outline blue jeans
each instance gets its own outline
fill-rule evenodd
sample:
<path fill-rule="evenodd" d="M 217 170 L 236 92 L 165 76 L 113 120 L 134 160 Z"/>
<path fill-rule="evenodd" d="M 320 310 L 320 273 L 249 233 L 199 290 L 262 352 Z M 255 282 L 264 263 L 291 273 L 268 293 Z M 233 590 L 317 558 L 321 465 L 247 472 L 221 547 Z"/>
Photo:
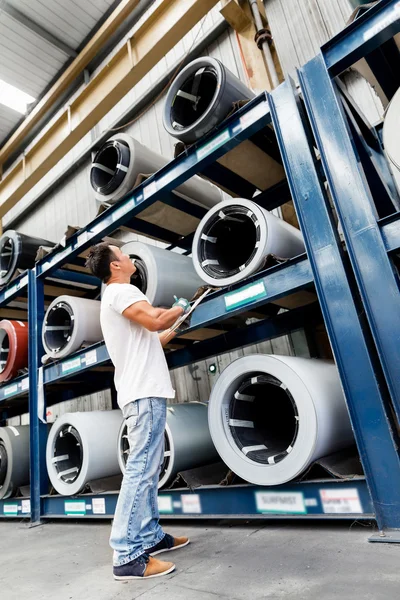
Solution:
<path fill-rule="evenodd" d="M 140 399 L 130 403 L 123 408 L 123 415 L 126 420 L 130 452 L 118 500 L 111 533 L 110 544 L 114 551 L 113 562 L 115 566 L 123 565 L 133 560 L 158 543 L 165 535 L 159 523 L 158 500 L 158 481 L 164 453 L 164 434 L 166 422 L 166 399 L 150 397 Z"/>

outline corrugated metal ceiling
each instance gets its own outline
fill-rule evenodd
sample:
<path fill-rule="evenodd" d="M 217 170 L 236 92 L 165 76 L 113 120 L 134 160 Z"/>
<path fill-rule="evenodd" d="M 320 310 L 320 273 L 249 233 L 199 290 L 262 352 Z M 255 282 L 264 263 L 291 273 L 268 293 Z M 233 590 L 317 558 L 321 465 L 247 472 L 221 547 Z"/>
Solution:
<path fill-rule="evenodd" d="M 91 34 L 101 19 L 118 3 L 114 0 L 85 0 L 81 2 L 73 0 L 0 0 L 0 78 L 36 98 L 40 98 L 46 89 L 84 42 Z M 21 120 L 21 114 L 0 104 L 0 145 Z"/>

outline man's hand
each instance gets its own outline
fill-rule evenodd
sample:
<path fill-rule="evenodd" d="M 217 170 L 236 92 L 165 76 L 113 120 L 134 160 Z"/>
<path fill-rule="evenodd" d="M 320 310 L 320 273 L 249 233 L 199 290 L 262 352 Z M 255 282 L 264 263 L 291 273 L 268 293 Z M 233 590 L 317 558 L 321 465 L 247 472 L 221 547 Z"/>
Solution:
<path fill-rule="evenodd" d="M 175 301 L 173 305 L 173 307 L 178 306 L 182 307 L 185 315 L 190 309 L 190 303 L 187 299 L 183 298 L 179 298 L 179 300 L 175 295 L 174 297 Z"/>

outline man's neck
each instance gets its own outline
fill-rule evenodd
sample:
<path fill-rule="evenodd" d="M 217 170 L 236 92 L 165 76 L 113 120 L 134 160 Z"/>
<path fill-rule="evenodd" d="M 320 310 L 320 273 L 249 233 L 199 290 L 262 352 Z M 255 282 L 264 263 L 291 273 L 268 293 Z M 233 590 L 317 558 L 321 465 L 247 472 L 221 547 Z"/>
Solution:
<path fill-rule="evenodd" d="M 106 285 L 109 285 L 113 283 L 122 284 L 130 284 L 130 276 L 125 276 L 121 274 L 122 275 L 117 275 L 111 276 Z"/>

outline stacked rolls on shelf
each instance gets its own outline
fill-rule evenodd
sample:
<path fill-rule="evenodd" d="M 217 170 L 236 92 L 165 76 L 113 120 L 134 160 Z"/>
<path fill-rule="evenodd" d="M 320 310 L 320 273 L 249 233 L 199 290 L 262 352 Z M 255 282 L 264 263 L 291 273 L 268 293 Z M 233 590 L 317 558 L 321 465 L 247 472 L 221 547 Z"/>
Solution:
<path fill-rule="evenodd" d="M 29 426 L 7 426 L 0 428 L 0 499 L 5 499 L 16 495 L 20 487 L 29 485 L 30 478 L 29 467 Z"/>
<path fill-rule="evenodd" d="M 8 230 L 0 236 L 0 286 L 7 285 L 19 271 L 23 271 L 34 267 L 37 254 L 39 247 L 43 246 L 48 247 L 52 247 L 56 244 L 47 240 L 26 235 L 13 230 Z"/>

